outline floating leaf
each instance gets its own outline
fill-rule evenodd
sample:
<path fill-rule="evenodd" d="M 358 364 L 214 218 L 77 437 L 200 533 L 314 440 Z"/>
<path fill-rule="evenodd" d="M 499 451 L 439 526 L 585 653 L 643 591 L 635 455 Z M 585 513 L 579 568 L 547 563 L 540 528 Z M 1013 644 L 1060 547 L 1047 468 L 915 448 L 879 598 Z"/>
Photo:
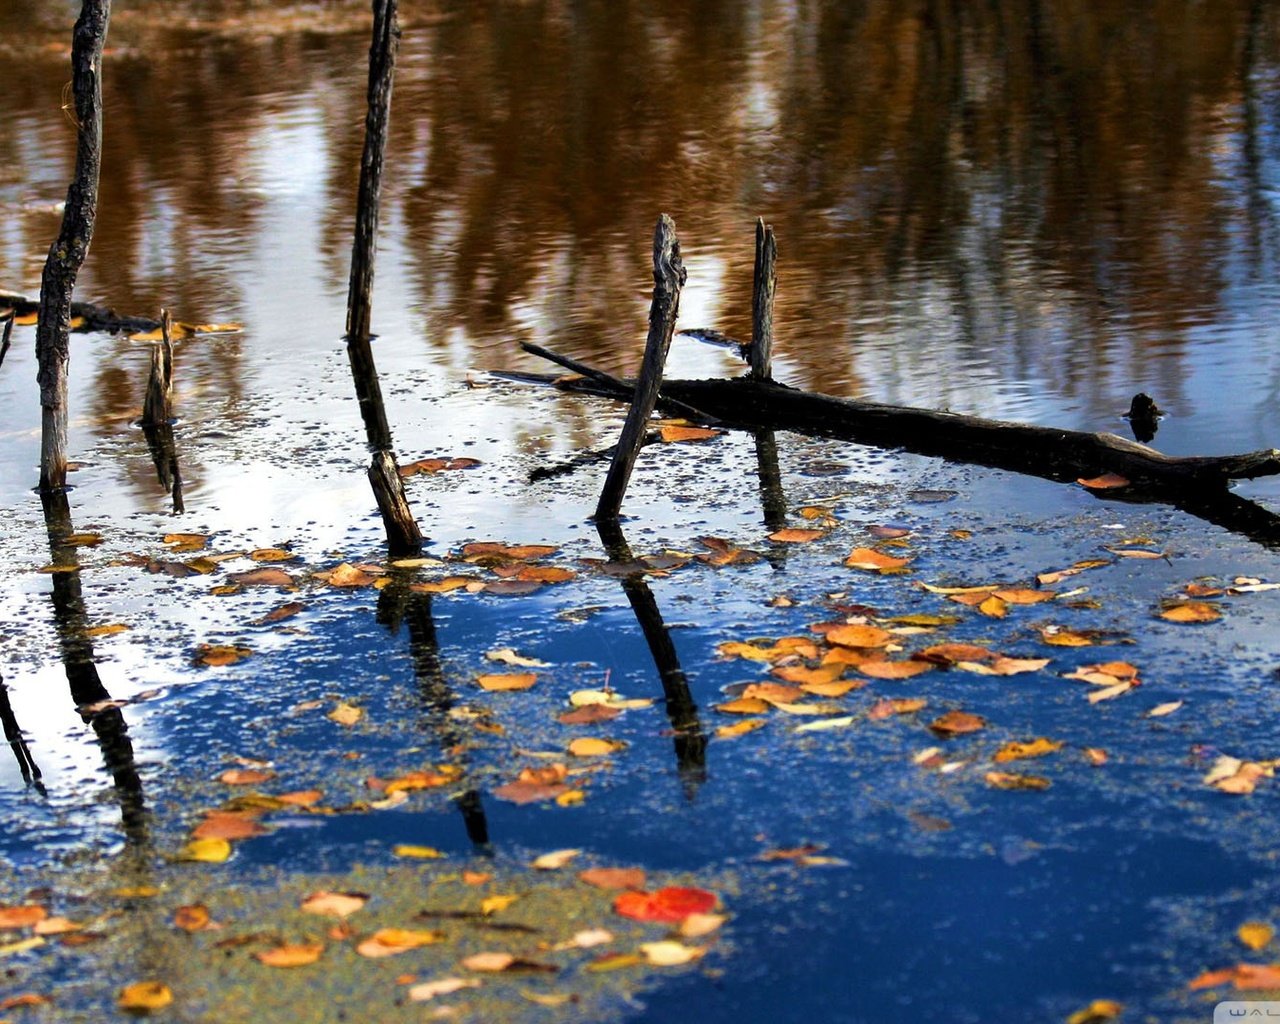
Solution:
<path fill-rule="evenodd" d="M 725 915 L 719 914 L 694 912 L 688 915 L 680 923 L 678 927 L 679 934 L 687 938 L 698 938 L 712 933 L 720 928 L 727 919 Z"/>
<path fill-rule="evenodd" d="M 804 723 L 796 727 L 794 731 L 798 733 L 824 731 L 848 727 L 853 724 L 854 720 L 853 716 L 841 716 Z"/>
<path fill-rule="evenodd" d="M 281 569 L 273 567 L 265 567 L 236 573 L 229 573 L 226 578 L 231 582 L 243 586 L 260 586 L 293 587 L 296 583 L 295 579 L 288 573 Z"/>
<path fill-rule="evenodd" d="M 211 927 L 211 916 L 207 907 L 199 903 L 180 906 L 176 909 L 173 922 L 176 927 L 184 931 L 191 932 L 205 930 Z"/>
<path fill-rule="evenodd" d="M 503 648 L 486 652 L 485 656 L 487 660 L 496 661 L 516 667 L 524 667 L 528 668 L 547 667 L 548 663 L 531 658 L 523 657 L 510 648 Z"/>
<path fill-rule="evenodd" d="M 567 747 L 569 754 L 576 757 L 596 757 L 608 755 L 622 749 L 625 745 L 617 741 L 596 738 L 583 737 L 573 739 Z"/>
<path fill-rule="evenodd" d="M 229 840 L 241 840 L 265 834 L 268 830 L 256 820 L 256 812 L 215 810 L 206 813 L 204 819 L 192 830 L 192 839 L 218 838 Z"/>
<path fill-rule="evenodd" d="M 291 551 L 280 548 L 262 548 L 251 551 L 248 556 L 252 560 L 258 562 L 275 562 L 292 560 L 296 557 Z"/>
<path fill-rule="evenodd" d="M 930 730 L 941 736 L 948 737 L 976 732 L 986 727 L 986 721 L 982 717 L 971 713 L 958 710 L 953 710 L 945 713 L 929 725 Z"/>
<path fill-rule="evenodd" d="M 1059 582 L 1063 579 L 1073 576 L 1088 570 L 1110 565 L 1111 561 L 1104 559 L 1087 559 L 1075 563 L 1066 569 L 1038 574 L 1036 580 L 1041 586 L 1048 586 Z"/>
<path fill-rule="evenodd" d="M 350 588 L 367 586 L 373 583 L 375 577 L 362 569 L 344 561 L 333 569 L 326 572 L 319 572 L 314 575 L 331 586 L 341 588 Z"/>
<path fill-rule="evenodd" d="M 1039 631 L 1043 642 L 1052 646 L 1074 647 L 1091 646 L 1094 642 L 1091 637 L 1083 633 L 1074 631 L 1053 625 L 1042 627 Z"/>
<path fill-rule="evenodd" d="M 1157 705 L 1146 712 L 1146 717 L 1162 717 L 1173 713 L 1180 709 L 1183 705 L 1185 701 L 1179 700 L 1163 703 Z"/>
<path fill-rule="evenodd" d="M 531 863 L 536 870 L 557 870 L 564 867 L 571 861 L 581 854 L 582 850 L 578 848 L 568 848 L 548 852 L 539 856 Z"/>
<path fill-rule="evenodd" d="M 537 683 L 537 673 L 495 673 L 476 675 L 476 682 L 482 689 L 492 692 L 503 692 L 528 690 Z"/>
<path fill-rule="evenodd" d="M 122 623 L 113 623 L 88 628 L 84 630 L 84 635 L 90 637 L 98 637 L 118 634 L 130 630 L 129 626 Z"/>
<path fill-rule="evenodd" d="M 412 949 L 445 941 L 446 933 L 436 930 L 393 928 L 382 928 L 356 945 L 356 951 L 359 955 L 369 958 L 381 958 L 399 954 Z"/>
<path fill-rule="evenodd" d="M 919 652 L 917 657 L 939 664 L 947 665 L 959 662 L 974 662 L 994 659 L 998 655 L 987 648 L 971 644 L 945 643 L 930 646 Z"/>
<path fill-rule="evenodd" d="M 481 913 L 487 916 L 495 914 L 507 908 L 520 899 L 520 894 L 494 894 L 484 897 L 481 903 Z"/>
<path fill-rule="evenodd" d="M 1093 747 L 1086 747 L 1083 751 L 1085 758 L 1091 766 L 1098 767 L 1107 763 L 1108 759 L 1108 754 L 1104 749 Z"/>
<path fill-rule="evenodd" d="M 818 539 L 824 535 L 824 531 L 815 529 L 784 528 L 768 535 L 768 539 L 777 543 L 808 543 Z"/>
<path fill-rule="evenodd" d="M 288 602 L 277 607 L 264 615 L 261 619 L 257 620 L 259 624 L 270 624 L 285 620 L 294 616 L 304 610 L 305 605 L 299 602 Z"/>
<path fill-rule="evenodd" d="M 185 845 L 178 855 L 179 860 L 212 863 L 220 863 L 226 861 L 231 855 L 231 846 L 227 839 L 214 837 L 207 838 L 193 839 Z"/>
<path fill-rule="evenodd" d="M 443 852 L 433 847 L 414 844 L 395 844 L 391 851 L 394 856 L 403 858 L 420 859 L 440 859 L 446 856 Z"/>
<path fill-rule="evenodd" d="M 642 889 L 646 880 L 646 874 L 642 868 L 620 868 L 598 867 L 580 871 L 577 877 L 583 882 L 594 887 L 607 890 L 616 889 Z"/>
<path fill-rule="evenodd" d="M 632 890 L 620 894 L 614 901 L 613 910 L 621 916 L 643 921 L 677 923 L 693 913 L 707 913 L 714 909 L 718 901 L 715 894 L 706 890 L 684 887 L 665 887 L 652 893 Z"/>
<path fill-rule="evenodd" d="M 848 567 L 882 573 L 896 572 L 906 566 L 911 559 L 905 557 L 901 558 L 890 556 L 871 548 L 857 548 L 846 558 L 844 564 Z"/>
<path fill-rule="evenodd" d="M 561 724 L 578 725 L 593 724 L 614 719 L 622 713 L 619 709 L 603 704 L 589 704 L 561 714 L 556 718 Z"/>
<path fill-rule="evenodd" d="M 636 953 L 611 953 L 589 962 L 584 969 L 593 973 L 607 972 L 640 965 L 645 962 L 642 956 Z"/>
<path fill-rule="evenodd" d="M 865 625 L 843 624 L 826 631 L 826 639 L 830 643 L 853 648 L 882 648 L 893 642 L 894 638 L 893 634 L 887 630 L 875 626 Z"/>
<path fill-rule="evenodd" d="M 473 971 L 495 973 L 505 971 L 515 963 L 516 958 L 513 954 L 505 952 L 490 951 L 474 954 L 465 958 L 461 962 L 464 967 Z"/>
<path fill-rule="evenodd" d="M 1123 1011 L 1123 1004 L 1113 1000 L 1099 999 L 1093 1001 L 1085 1007 L 1071 1014 L 1066 1020 L 1065 1024 L 1105 1024 L 1118 1018 Z"/>
<path fill-rule="evenodd" d="M 335 707 L 326 714 L 327 718 L 343 726 L 351 726 L 362 720 L 365 716 L 364 709 L 341 700 Z"/>
<path fill-rule="evenodd" d="M 1065 745 L 1062 741 L 1056 741 L 1041 737 L 1032 740 L 1023 742 L 1013 741 L 1007 743 L 997 751 L 993 758 L 996 763 L 1003 763 L 1016 760 L 1041 757 L 1059 750 Z"/>
<path fill-rule="evenodd" d="M 1241 943 L 1250 949 L 1256 951 L 1261 950 L 1271 942 L 1275 933 L 1273 927 L 1263 922 L 1251 921 L 1243 924 L 1237 929 L 1237 936 Z"/>
<path fill-rule="evenodd" d="M 45 907 L 35 904 L 26 904 L 18 906 L 0 907 L 0 930 L 11 930 L 31 926 L 48 918 L 48 913 Z"/>
<path fill-rule="evenodd" d="M 689 946 L 675 940 L 664 940 L 654 942 L 642 943 L 639 948 L 646 961 L 653 966 L 677 966 L 692 962 L 705 955 L 706 949 L 699 947 Z"/>
<path fill-rule="evenodd" d="M 256 785 L 269 780 L 275 777 L 275 772 L 268 768 L 239 768 L 225 770 L 218 777 L 218 781 L 228 785 Z"/>
<path fill-rule="evenodd" d="M 830 684 L 838 680 L 845 670 L 845 666 L 832 663 L 813 668 L 797 665 L 787 665 L 772 669 L 772 675 L 787 682 L 798 684 Z"/>
<path fill-rule="evenodd" d="M 716 705 L 715 710 L 728 714 L 734 714 L 755 715 L 767 712 L 773 705 L 759 698 L 754 697 L 750 698 L 739 698 Z"/>
<path fill-rule="evenodd" d="M 434 474 L 439 472 L 468 469 L 481 465 L 481 461 L 473 458 L 425 458 L 399 466 L 398 471 L 402 479 L 418 474 Z"/>
<path fill-rule="evenodd" d="M 251 649 L 232 645 L 216 645 L 202 644 L 197 648 L 195 663 L 212 667 L 227 666 L 235 663 L 251 655 Z"/>
<path fill-rule="evenodd" d="M 899 698 L 897 699 L 881 699 L 867 711 L 867 717 L 872 720 L 882 720 L 897 715 L 914 713 L 920 711 L 928 704 L 924 698 Z"/>
<path fill-rule="evenodd" d="M 761 718 L 748 718 L 730 724 L 717 727 L 714 733 L 715 737 L 722 739 L 739 737 L 754 731 L 766 725 L 766 720 Z"/>
<path fill-rule="evenodd" d="M 481 987 L 482 983 L 479 979 L 466 979 L 454 977 L 447 977 L 432 981 L 415 984 L 409 987 L 407 991 L 408 998 L 412 1001 L 420 1002 L 430 1000 L 442 995 L 447 995 L 462 990 Z"/>
<path fill-rule="evenodd" d="M 602 705 L 619 710 L 627 710 L 650 707 L 654 702 L 652 698 L 626 698 L 616 692 L 607 690 L 579 690 L 571 693 L 569 699 L 571 704 L 577 707 L 581 707 L 593 705 Z"/>
<path fill-rule="evenodd" d="M 1188 601 L 1169 605 L 1159 613 L 1159 617 L 1167 621 L 1179 623 L 1206 623 L 1215 621 L 1221 618 L 1222 613 L 1219 607 L 1205 602 Z"/>
<path fill-rule="evenodd" d="M 1044 790 L 1049 788 L 1051 784 L 1049 780 L 1039 776 L 999 771 L 989 771 L 983 776 L 988 785 L 1001 789 L 1010 790 Z"/>
<path fill-rule="evenodd" d="M 1096 689 L 1087 693 L 1087 698 L 1090 703 L 1094 704 L 1120 696 L 1132 689 L 1137 684 L 1131 680 L 1127 680 L 1118 683 L 1113 686 Z"/>
<path fill-rule="evenodd" d="M 855 670 L 859 673 L 874 678 L 889 680 L 898 680 L 910 678 L 932 670 L 935 666 L 929 662 L 920 660 L 905 660 L 897 661 L 872 659 L 855 666 Z"/>
<path fill-rule="evenodd" d="M 119 992 L 116 1003 L 118 1008 L 127 1012 L 138 1013 L 147 1013 L 167 1007 L 173 1002 L 172 991 L 163 983 L 156 981 L 143 981 L 129 984 Z"/>
<path fill-rule="evenodd" d="M 310 965 L 318 961 L 324 950 L 323 942 L 283 944 L 264 951 L 257 951 L 252 955 L 265 965 L 278 968 L 292 968 Z"/>
<path fill-rule="evenodd" d="M 369 901 L 369 892 L 331 892 L 322 889 L 320 892 L 313 892 L 302 901 L 301 909 L 308 914 L 319 914 L 333 918 L 345 918 L 359 910 Z"/>
<path fill-rule="evenodd" d="M 421 582 L 409 584 L 409 590 L 414 592 L 440 594 L 464 588 L 473 583 L 477 582 L 474 578 L 461 576 L 451 576 L 432 582 Z"/>

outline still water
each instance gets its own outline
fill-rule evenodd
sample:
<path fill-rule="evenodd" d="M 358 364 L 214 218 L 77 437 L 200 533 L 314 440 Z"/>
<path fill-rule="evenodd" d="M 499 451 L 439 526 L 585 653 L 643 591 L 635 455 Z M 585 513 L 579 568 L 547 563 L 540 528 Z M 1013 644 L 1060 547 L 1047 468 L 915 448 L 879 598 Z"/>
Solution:
<path fill-rule="evenodd" d="M 1130 396 L 1146 391 L 1166 412 L 1154 445 L 1170 454 L 1213 454 L 1280 446 L 1280 7 L 1253 2 L 630 2 L 404 3 L 373 308 L 376 351 L 400 458 L 476 456 L 480 469 L 409 482 L 434 555 L 479 538 L 551 543 L 595 558 L 593 471 L 529 487 L 530 471 L 613 442 L 618 410 L 491 380 L 485 369 L 546 369 L 518 346 L 532 340 L 619 374 L 633 373 L 643 347 L 652 225 L 661 211 L 675 218 L 689 273 L 679 324 L 749 336 L 753 224 L 762 216 L 779 236 L 775 376 L 797 388 L 1069 428 L 1123 432 Z M 363 5 L 116 1 L 104 65 L 105 146 L 98 225 L 76 296 L 129 314 L 244 325 L 241 333 L 180 341 L 176 358 L 177 437 L 187 512 L 173 517 L 136 421 L 150 346 L 103 333 L 74 335 L 71 376 L 73 515 L 107 539 L 82 591 L 96 620 L 128 619 L 136 631 L 98 644 L 99 669 L 113 697 L 162 692 L 126 714 L 159 845 L 178 843 L 186 823 L 170 779 L 247 749 L 254 729 L 320 779 L 331 736 L 277 723 L 298 699 L 350 689 L 394 720 L 421 660 L 365 596 L 327 597 L 300 659 L 284 635 L 252 634 L 266 669 L 215 678 L 189 666 L 192 644 L 243 638 L 253 605 L 211 602 L 184 581 L 145 576 L 115 560 L 175 531 L 214 532 L 225 550 L 286 544 L 309 561 L 377 553 L 359 418 L 340 341 L 364 113 L 368 17 Z M 585 844 L 654 869 L 741 871 L 738 921 L 723 963 L 660 986 L 618 1018 L 670 1020 L 694 1000 L 707 1021 L 1056 1020 L 1104 995 L 1126 1000 L 1135 1020 L 1208 1020 L 1213 1003 L 1185 986 L 1201 970 L 1247 958 L 1233 929 L 1277 911 L 1272 792 L 1230 805 L 1199 785 L 1203 748 L 1262 758 L 1280 751 L 1271 681 L 1276 603 L 1263 593 L 1215 632 L 1139 636 L 1149 700 L 1190 699 L 1169 726 L 1140 723 L 1056 689 L 1047 701 L 997 683 L 964 684 L 1003 713 L 1014 738 L 1050 733 L 1129 752 L 1105 780 L 1073 765 L 1044 796 L 916 785 L 899 770 L 930 736 L 798 741 L 779 729 L 712 750 L 704 781 L 691 788 L 661 718 L 629 726 L 635 760 L 575 816 L 488 804 L 488 825 L 499 857 Z M 936 540 L 921 576 L 974 583 L 1061 568 L 1120 537 L 1149 536 L 1172 560 L 1115 575 L 1087 625 L 1142 633 L 1152 604 L 1195 576 L 1280 578 L 1276 553 L 1166 508 L 1106 505 L 1061 485 L 795 438 L 782 442 L 783 474 L 794 505 L 841 493 L 845 522 L 903 521 Z M 38 794 L 9 761 L 0 770 L 0 806 L 13 823 L 0 849 L 12 864 L 50 864 L 82 848 L 109 859 L 132 844 L 93 736 L 66 700 L 39 503 L 34 497 L 39 421 L 31 327 L 19 327 L 0 373 L 0 609 L 10 701 L 45 775 Z M 72 3 L 0 0 L 0 292 L 35 294 L 74 158 L 75 131 L 64 108 Z M 721 641 L 803 632 L 845 585 L 848 535 L 818 556 L 655 587 L 704 715 L 743 669 L 716 659 Z M 629 691 L 655 690 L 654 669 L 616 580 L 595 580 L 568 597 L 437 603 L 434 628 L 470 672 L 485 648 L 511 642 L 585 677 L 609 668 Z M 708 455 L 644 455 L 628 504 L 637 548 L 688 547 L 699 534 L 762 538 L 752 445 L 735 438 Z M 276 862 L 315 872 L 376 856 L 388 827 L 342 817 L 315 836 L 287 828 L 237 852 L 243 870 Z M 850 864 L 825 873 L 757 863 L 764 847 L 825 845 Z M 739 372 L 725 352 L 678 339 L 669 366 L 680 377 Z M 441 808 L 409 837 L 463 857 L 474 839 Z M 913 589 L 868 583 L 855 603 L 933 612 Z M 1263 478 L 1237 491 L 1275 509 L 1280 484 Z M 388 766 L 409 741 L 398 735 L 363 752 Z M 1025 621 L 1002 636 L 1026 653 L 1035 636 Z M 993 625 L 967 620 L 968 640 L 991 643 Z M 766 607 L 788 587 L 800 598 L 792 611 Z M 956 496 L 940 505 L 909 498 L 924 488 Z M 511 750 L 480 755 L 496 778 Z"/>

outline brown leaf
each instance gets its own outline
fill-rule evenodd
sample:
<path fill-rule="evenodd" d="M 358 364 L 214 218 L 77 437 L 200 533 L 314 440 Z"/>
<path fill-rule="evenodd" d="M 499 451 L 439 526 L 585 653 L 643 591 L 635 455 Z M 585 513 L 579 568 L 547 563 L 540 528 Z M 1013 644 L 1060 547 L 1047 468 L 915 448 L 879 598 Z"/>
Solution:
<path fill-rule="evenodd" d="M 520 780 L 497 787 L 492 791 L 494 796 L 500 799 L 519 804 L 557 798 L 569 791 L 570 787 L 562 783 L 549 784 Z"/>
<path fill-rule="evenodd" d="M 283 944 L 268 950 L 255 952 L 253 956 L 265 965 L 280 968 L 291 968 L 309 965 L 317 962 L 324 950 L 323 943 L 310 943 Z"/>
<path fill-rule="evenodd" d="M 272 567 L 264 567 L 243 572 L 229 573 L 226 578 L 229 582 L 245 586 L 266 586 L 293 587 L 296 581 L 290 574 L 281 569 Z"/>
<path fill-rule="evenodd" d="M 1044 790 L 1049 788 L 1051 784 L 1049 780 L 1039 776 L 999 771 L 990 771 L 984 774 L 984 778 L 988 785 L 1001 789 L 1010 790 Z"/>
<path fill-rule="evenodd" d="M 640 868 L 619 868 L 599 867 L 582 870 L 577 877 L 583 882 L 594 887 L 607 890 L 622 889 L 643 889 L 646 883 L 646 872 Z"/>
<path fill-rule="evenodd" d="M 196 649 L 195 663 L 213 667 L 217 667 L 231 665 L 251 655 L 252 651 L 245 647 L 230 645 L 217 645 L 202 644 Z"/>
<path fill-rule="evenodd" d="M 176 909 L 173 922 L 176 927 L 187 932 L 194 932 L 209 929 L 212 924 L 211 917 L 207 907 L 203 904 L 191 904 L 180 906 Z"/>
<path fill-rule="evenodd" d="M 619 709 L 603 704 L 589 704 L 560 714 L 557 719 L 560 723 L 574 725 L 593 724 L 614 719 L 622 713 Z"/>
<path fill-rule="evenodd" d="M 768 539 L 777 543 L 809 543 L 823 536 L 825 531 L 814 529 L 784 528 L 768 535 Z"/>
<path fill-rule="evenodd" d="M 948 737 L 976 732 L 986 727 L 986 721 L 982 717 L 971 713 L 958 710 L 953 710 L 945 713 L 928 726 L 936 734 L 944 737 Z"/>
<path fill-rule="evenodd" d="M 1171 622 L 1182 623 L 1206 623 L 1215 621 L 1221 618 L 1222 613 L 1219 607 L 1205 602 L 1191 601 L 1174 603 L 1166 607 L 1159 613 L 1159 617 Z"/>
<path fill-rule="evenodd" d="M 302 901 L 300 908 L 303 912 L 342 919 L 362 908 L 370 898 L 367 893 L 326 891 L 322 890 L 311 894 Z"/>
<path fill-rule="evenodd" d="M 275 608 L 257 621 L 261 624 L 269 624 L 285 620 L 298 614 L 306 608 L 302 602 L 289 602 Z"/>
<path fill-rule="evenodd" d="M 251 551 L 248 556 L 252 560 L 258 562 L 275 562 L 292 560 L 296 557 L 293 553 L 287 550 L 279 548 L 264 548 Z"/>
<path fill-rule="evenodd" d="M 256 821 L 254 813 L 213 810 L 206 813 L 204 819 L 192 830 L 192 838 L 197 839 L 219 838 L 229 840 L 238 840 L 255 837 L 266 833 L 267 829 Z"/>
<path fill-rule="evenodd" d="M 947 665 L 963 661 L 982 661 L 997 658 L 996 653 L 986 648 L 974 645 L 955 643 L 944 643 L 927 647 L 914 656 L 938 664 Z"/>
<path fill-rule="evenodd" d="M 882 720 L 896 715 L 913 713 L 922 710 L 928 702 L 922 698 L 899 698 L 897 699 L 883 699 L 879 701 L 868 710 L 867 717 L 872 720 Z"/>
<path fill-rule="evenodd" d="M 249 769 L 239 768 L 225 770 L 218 777 L 218 781 L 228 785 L 256 785 L 274 778 L 276 773 L 270 769 Z"/>
<path fill-rule="evenodd" d="M 920 660 L 869 660 L 855 666 L 855 670 L 861 674 L 879 679 L 892 680 L 899 680 L 909 678 L 932 670 L 935 666 L 929 662 Z"/>

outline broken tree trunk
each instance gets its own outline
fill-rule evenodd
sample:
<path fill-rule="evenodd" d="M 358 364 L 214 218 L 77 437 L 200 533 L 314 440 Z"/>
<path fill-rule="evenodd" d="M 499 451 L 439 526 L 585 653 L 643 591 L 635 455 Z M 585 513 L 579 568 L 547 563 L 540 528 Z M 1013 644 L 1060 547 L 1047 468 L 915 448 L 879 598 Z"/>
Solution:
<path fill-rule="evenodd" d="M 152 349 L 148 384 L 144 399 L 142 425 L 154 427 L 169 424 L 172 419 L 172 391 L 173 347 L 171 335 L 172 318 L 168 309 L 162 309 L 161 314 L 162 339 Z"/>
<path fill-rule="evenodd" d="M 772 227 L 767 225 L 758 217 L 756 227 L 756 244 L 753 280 L 753 332 L 748 354 L 750 365 L 750 376 L 757 380 L 772 380 L 773 305 L 776 288 L 776 241 Z"/>
<path fill-rule="evenodd" d="M 47 256 L 42 277 L 36 344 L 42 412 L 42 432 L 40 488 L 44 494 L 65 488 L 67 463 L 69 337 L 72 295 L 76 279 L 88 252 L 96 217 L 102 142 L 101 59 L 110 16 L 111 0 L 84 0 L 74 28 L 72 44 L 72 88 L 78 137 L 74 176 L 68 191 L 60 231 Z"/>
<path fill-rule="evenodd" d="M 373 0 L 374 24 L 369 57 L 368 110 L 360 176 L 349 290 L 346 344 L 361 413 L 370 447 L 374 452 L 368 475 L 386 530 L 389 549 L 395 556 L 420 552 L 423 538 L 410 509 L 391 446 L 392 441 L 371 347 L 371 300 L 381 178 L 385 153 L 395 62 L 399 36 L 396 0 Z"/>
<path fill-rule="evenodd" d="M 640 448 L 643 443 L 646 426 L 655 406 L 662 381 L 663 368 L 672 339 L 679 306 L 680 291 L 687 277 L 681 258 L 674 223 L 668 215 L 662 213 L 656 225 L 653 242 L 653 265 L 654 287 L 649 318 L 649 328 L 639 381 L 594 514 L 598 520 L 616 519 Z"/>

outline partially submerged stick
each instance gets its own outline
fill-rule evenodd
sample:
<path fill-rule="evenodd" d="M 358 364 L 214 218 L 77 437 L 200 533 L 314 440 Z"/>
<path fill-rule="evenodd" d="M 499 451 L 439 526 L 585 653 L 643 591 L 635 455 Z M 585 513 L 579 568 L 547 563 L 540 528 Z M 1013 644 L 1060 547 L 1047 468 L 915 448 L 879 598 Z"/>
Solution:
<path fill-rule="evenodd" d="M 776 242 L 772 226 L 766 226 L 759 217 L 756 224 L 756 243 L 753 282 L 753 327 L 752 338 L 748 354 L 751 378 L 759 380 L 772 380 L 773 306 L 776 284 Z"/>
<path fill-rule="evenodd" d="M 368 105 L 365 142 L 362 158 L 349 289 L 346 345 L 361 413 L 370 447 L 375 450 L 368 475 L 386 530 L 389 549 L 395 556 L 420 552 L 423 538 L 409 507 L 395 457 L 370 341 L 371 299 L 381 177 L 384 162 L 395 61 L 399 35 L 396 0 L 373 0 L 374 22 L 369 58 Z"/>
<path fill-rule="evenodd" d="M 67 467 L 69 341 L 71 300 L 76 278 L 88 252 L 96 217 L 102 145 L 101 59 L 110 16 L 111 0 L 84 0 L 74 28 L 72 44 L 72 88 L 78 132 L 75 173 L 67 194 L 60 231 L 47 256 L 42 276 L 36 343 L 42 414 L 40 490 L 45 494 L 65 488 Z"/>
<path fill-rule="evenodd" d="M 666 357 L 669 350 L 678 313 L 680 292 L 687 275 L 681 259 L 674 223 L 668 215 L 662 213 L 656 226 L 653 243 L 654 286 L 649 319 L 649 328 L 640 376 L 620 439 L 596 508 L 596 519 L 616 519 L 643 439 L 646 425 L 656 405 Z"/>
<path fill-rule="evenodd" d="M 168 309 L 161 309 L 161 341 L 152 348 L 148 385 L 144 400 L 142 423 L 147 426 L 159 426 L 169 424 L 172 419 L 172 392 L 173 346 L 171 336 L 172 318 Z"/>

